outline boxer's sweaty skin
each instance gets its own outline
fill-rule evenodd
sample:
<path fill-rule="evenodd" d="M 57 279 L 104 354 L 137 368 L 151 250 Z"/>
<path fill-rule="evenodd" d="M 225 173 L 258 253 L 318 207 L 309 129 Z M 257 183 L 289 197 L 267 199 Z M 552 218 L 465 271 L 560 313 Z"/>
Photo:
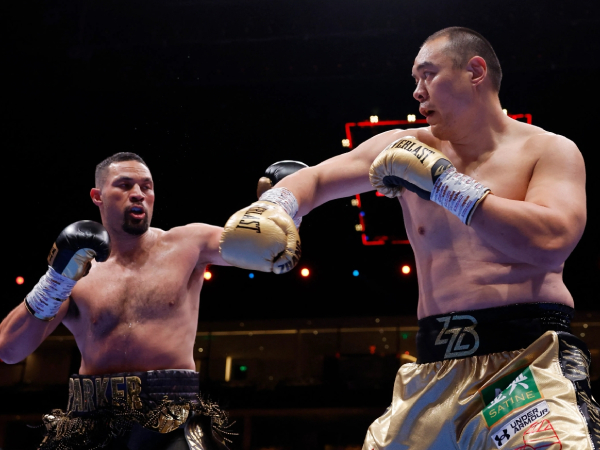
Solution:
<path fill-rule="evenodd" d="M 223 228 L 202 224 L 192 224 L 165 231 L 152 227 L 137 234 L 125 231 L 125 223 L 134 228 L 143 222 L 143 215 L 150 224 L 154 203 L 154 187 L 151 175 L 147 167 L 135 160 L 110 164 L 103 186 L 91 190 L 92 201 L 99 207 L 103 224 L 110 234 L 112 250 L 107 262 L 93 263 L 88 275 L 77 282 L 69 299 L 64 302 L 54 320 L 47 322 L 37 319 L 28 313 L 23 303 L 16 307 L 0 324 L 0 358 L 9 363 L 19 362 L 36 349 L 43 340 L 54 331 L 61 322 L 72 332 L 82 356 L 80 374 L 87 375 L 168 369 L 183 369 L 194 370 L 193 347 L 195 341 L 199 309 L 199 297 L 208 264 L 228 265 L 219 255 L 219 242 Z M 133 206 L 143 208 L 143 214 L 131 211 Z"/>
<path fill-rule="evenodd" d="M 502 112 L 497 92 L 485 81 L 486 70 L 482 58 L 474 57 L 466 68 L 456 68 L 444 52 L 444 37 L 422 46 L 412 71 L 417 84 L 413 97 L 418 100 L 430 126 L 426 128 L 388 131 L 369 139 L 350 152 L 337 156 L 282 180 L 276 187 L 286 187 L 296 195 L 299 206 L 298 216 L 304 215 L 317 206 L 330 200 L 373 190 L 368 177 L 370 165 L 383 149 L 402 136 L 412 136 L 443 152 L 459 171 L 491 188 L 491 193 L 479 204 L 469 227 L 442 207 L 405 190 L 400 198 L 406 230 L 415 255 L 419 289 L 418 317 L 529 302 L 553 302 L 573 306 L 573 300 L 562 280 L 563 265 L 582 235 L 586 220 L 585 201 L 585 170 L 581 154 L 572 141 L 534 126 L 511 119 Z"/>
<path fill-rule="evenodd" d="M 74 335 L 82 355 L 81 374 L 93 374 L 166 369 L 195 369 L 193 353 L 199 308 L 199 297 L 204 277 L 205 264 L 197 264 L 199 256 L 198 242 L 190 242 L 190 234 L 201 232 L 199 224 L 171 229 L 167 232 L 152 227 L 146 232 L 142 249 L 132 258 L 121 255 L 112 256 L 105 263 L 94 264 L 89 274 L 80 281 L 74 289 L 70 300 L 72 304 L 63 322 Z"/>

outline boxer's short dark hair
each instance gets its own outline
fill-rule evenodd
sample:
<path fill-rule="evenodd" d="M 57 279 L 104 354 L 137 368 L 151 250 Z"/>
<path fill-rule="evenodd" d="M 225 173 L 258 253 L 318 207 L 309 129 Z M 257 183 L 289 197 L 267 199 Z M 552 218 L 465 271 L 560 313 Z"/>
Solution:
<path fill-rule="evenodd" d="M 119 152 L 107 158 L 101 162 L 96 166 L 95 175 L 95 184 L 97 188 L 100 188 L 104 183 L 106 179 L 106 174 L 108 166 L 113 163 L 127 161 L 136 161 L 148 167 L 144 160 L 138 155 L 134 153 L 130 152 Z"/>
<path fill-rule="evenodd" d="M 489 75 L 493 86 L 497 92 L 499 92 L 502 78 L 502 70 L 498 58 L 489 41 L 476 31 L 463 27 L 450 27 L 441 30 L 431 35 L 424 41 L 423 45 L 436 39 L 444 37 L 447 38 L 446 50 L 447 54 L 453 61 L 455 68 L 463 68 L 472 57 L 477 56 L 481 57 L 486 61 Z"/>

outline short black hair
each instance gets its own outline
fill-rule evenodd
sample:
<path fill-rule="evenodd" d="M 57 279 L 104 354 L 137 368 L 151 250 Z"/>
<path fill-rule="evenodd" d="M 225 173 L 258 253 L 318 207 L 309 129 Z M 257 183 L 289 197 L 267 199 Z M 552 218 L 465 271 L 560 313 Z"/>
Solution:
<path fill-rule="evenodd" d="M 477 56 L 481 57 L 486 61 L 489 75 L 493 86 L 497 92 L 499 92 L 502 78 L 502 70 L 498 58 L 489 41 L 476 31 L 463 27 L 448 27 L 433 34 L 426 39 L 423 44 L 424 45 L 433 40 L 444 37 L 447 38 L 446 48 L 448 55 L 452 60 L 455 68 L 463 68 L 472 57 Z"/>
<path fill-rule="evenodd" d="M 96 166 L 95 173 L 95 184 L 97 188 L 100 188 L 104 183 L 106 179 L 106 174 L 108 166 L 113 163 L 127 161 L 136 161 L 148 167 L 144 160 L 138 155 L 134 153 L 130 152 L 119 152 L 105 159 Z"/>

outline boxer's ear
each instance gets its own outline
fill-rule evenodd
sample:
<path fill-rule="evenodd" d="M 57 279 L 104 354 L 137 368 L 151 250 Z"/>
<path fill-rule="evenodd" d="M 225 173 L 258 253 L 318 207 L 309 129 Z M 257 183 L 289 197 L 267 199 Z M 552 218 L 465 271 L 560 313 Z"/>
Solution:
<path fill-rule="evenodd" d="M 481 56 L 475 56 L 470 59 L 467 65 L 466 69 L 471 75 L 471 83 L 475 86 L 480 85 L 487 76 L 487 63 Z"/>
<path fill-rule="evenodd" d="M 93 202 L 96 206 L 100 206 L 104 203 L 103 202 L 101 198 L 101 193 L 100 189 L 96 188 L 92 188 L 90 192 L 90 196 Z"/>

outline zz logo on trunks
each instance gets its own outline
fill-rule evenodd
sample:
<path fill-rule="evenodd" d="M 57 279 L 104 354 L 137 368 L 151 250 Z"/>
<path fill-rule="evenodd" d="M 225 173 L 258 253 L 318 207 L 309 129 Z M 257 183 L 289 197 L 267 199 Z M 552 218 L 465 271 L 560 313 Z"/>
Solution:
<path fill-rule="evenodd" d="M 479 337 L 475 329 L 477 321 L 473 316 L 467 315 L 456 315 L 437 318 L 438 321 L 443 323 L 444 325 L 435 342 L 435 345 L 442 345 L 447 344 L 444 359 L 463 357 L 473 354 L 479 347 L 480 342 Z M 470 325 L 462 327 L 461 326 L 450 328 L 450 321 L 469 321 Z M 463 343 L 463 339 L 468 335 L 472 338 L 467 343 Z M 446 334 L 451 334 L 451 338 L 442 338 Z"/>

